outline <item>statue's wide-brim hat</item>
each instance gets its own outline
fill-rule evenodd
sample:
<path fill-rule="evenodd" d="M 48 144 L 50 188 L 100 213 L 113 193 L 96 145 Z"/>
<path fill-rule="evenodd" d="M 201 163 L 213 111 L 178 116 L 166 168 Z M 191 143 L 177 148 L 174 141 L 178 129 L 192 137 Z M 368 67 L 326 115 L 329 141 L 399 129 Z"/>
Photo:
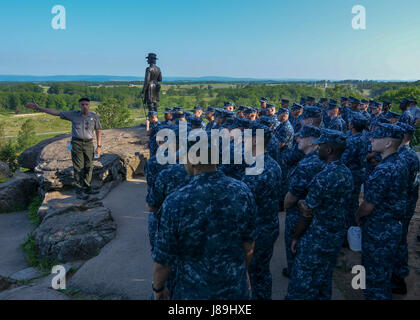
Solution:
<path fill-rule="evenodd" d="M 154 53 L 149 53 L 147 57 L 145 58 L 148 59 L 156 59 L 157 60 L 158 59 L 156 54 Z"/>

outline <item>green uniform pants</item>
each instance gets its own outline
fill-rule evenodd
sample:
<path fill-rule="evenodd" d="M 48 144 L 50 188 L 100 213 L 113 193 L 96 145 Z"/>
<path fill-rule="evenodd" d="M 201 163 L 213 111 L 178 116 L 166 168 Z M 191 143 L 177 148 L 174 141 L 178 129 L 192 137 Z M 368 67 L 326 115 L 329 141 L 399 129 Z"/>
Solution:
<path fill-rule="evenodd" d="M 94 146 L 92 141 L 72 140 L 72 148 L 71 152 L 74 171 L 74 177 L 75 181 L 76 191 L 80 192 L 81 191 L 90 189 L 92 177 L 93 168 Z"/>

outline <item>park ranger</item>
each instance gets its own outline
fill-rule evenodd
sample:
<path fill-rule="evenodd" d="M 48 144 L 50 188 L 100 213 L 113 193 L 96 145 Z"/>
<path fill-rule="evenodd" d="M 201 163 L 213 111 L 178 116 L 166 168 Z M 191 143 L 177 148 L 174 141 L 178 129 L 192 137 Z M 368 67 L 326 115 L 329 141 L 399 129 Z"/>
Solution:
<path fill-rule="evenodd" d="M 58 116 L 62 119 L 67 120 L 72 122 L 72 130 L 71 153 L 74 171 L 74 175 L 76 190 L 76 196 L 80 199 L 86 200 L 89 194 L 95 194 L 99 192 L 92 190 L 91 183 L 93 168 L 93 164 L 94 152 L 99 157 L 101 153 L 101 144 L 102 138 L 101 131 L 102 127 L 98 116 L 94 113 L 89 111 L 90 107 L 90 100 L 87 98 L 80 98 L 79 103 L 80 111 L 60 111 L 53 109 L 44 108 L 39 106 L 35 103 L 27 104 L 26 107 L 35 110 L 43 112 L 51 115 Z M 93 143 L 94 131 L 96 132 L 97 147 L 95 152 Z"/>

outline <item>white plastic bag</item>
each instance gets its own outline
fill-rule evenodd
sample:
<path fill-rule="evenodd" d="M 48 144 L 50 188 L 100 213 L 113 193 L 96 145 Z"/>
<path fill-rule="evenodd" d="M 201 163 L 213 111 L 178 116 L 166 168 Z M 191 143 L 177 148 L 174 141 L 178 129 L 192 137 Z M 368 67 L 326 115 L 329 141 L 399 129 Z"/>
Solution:
<path fill-rule="evenodd" d="M 347 234 L 347 238 L 349 246 L 352 251 L 359 252 L 362 250 L 362 232 L 360 227 L 353 226 L 349 228 Z"/>

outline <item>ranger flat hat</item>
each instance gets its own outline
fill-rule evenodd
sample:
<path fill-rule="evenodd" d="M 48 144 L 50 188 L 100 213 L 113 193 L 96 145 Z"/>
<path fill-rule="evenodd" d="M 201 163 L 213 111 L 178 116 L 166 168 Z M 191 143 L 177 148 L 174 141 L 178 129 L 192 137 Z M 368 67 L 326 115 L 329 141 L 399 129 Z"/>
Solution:
<path fill-rule="evenodd" d="M 158 59 L 156 54 L 154 53 L 149 53 L 147 57 L 145 58 L 148 59 L 156 59 L 157 60 Z"/>

